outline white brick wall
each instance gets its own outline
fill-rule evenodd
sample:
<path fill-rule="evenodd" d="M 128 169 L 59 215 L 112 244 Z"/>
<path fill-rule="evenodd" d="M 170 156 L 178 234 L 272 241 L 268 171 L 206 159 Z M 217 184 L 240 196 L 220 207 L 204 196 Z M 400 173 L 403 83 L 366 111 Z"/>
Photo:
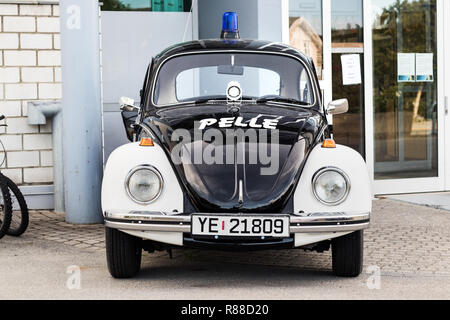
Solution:
<path fill-rule="evenodd" d="M 39 51 L 38 54 L 38 65 L 41 66 L 60 66 L 61 64 L 61 58 L 60 51 Z"/>
<path fill-rule="evenodd" d="M 19 39 L 18 34 L 12 33 L 0 33 L 0 49 L 18 49 L 19 47 Z"/>
<path fill-rule="evenodd" d="M 8 177 L 14 182 L 17 184 L 22 184 L 23 182 L 22 173 L 22 169 L 6 169 L 2 170 L 2 173 Z"/>
<path fill-rule="evenodd" d="M 33 17 L 24 17 L 6 16 L 4 17 L 3 18 L 3 31 L 6 32 L 35 32 L 36 30 L 36 19 Z"/>
<path fill-rule="evenodd" d="M 20 5 L 20 14 L 26 16 L 51 16 L 52 14 L 52 9 L 50 5 L 36 5 L 32 4 L 30 5 Z"/>
<path fill-rule="evenodd" d="M 58 33 L 60 29 L 59 22 L 59 18 L 57 17 L 50 17 L 52 18 L 45 17 L 39 18 L 38 16 L 37 21 L 37 32 L 43 32 Z"/>
<path fill-rule="evenodd" d="M 24 149 L 27 150 L 39 150 L 52 149 L 52 135 L 50 134 L 28 134 L 23 136 L 24 145 Z"/>
<path fill-rule="evenodd" d="M 7 152 L 7 164 L 8 168 L 17 168 L 34 167 L 38 167 L 40 163 L 40 157 L 39 152 L 35 151 L 29 152 L 31 151 L 21 151 L 17 152 L 15 151 L 13 152 Z"/>
<path fill-rule="evenodd" d="M 18 5 L 10 4 L 0 4 L 0 10 L 1 14 L 5 16 L 10 15 L 18 15 Z"/>
<path fill-rule="evenodd" d="M 43 184 L 52 183 L 53 179 L 52 128 L 51 122 L 43 126 L 28 126 L 27 111 L 27 105 L 28 101 L 45 100 L 61 100 L 61 66 L 59 24 L 59 6 L 48 4 L 0 4 L 0 114 L 5 114 L 8 128 L 0 128 L 0 133 L 6 133 L 0 137 L 7 151 L 6 168 L 1 171 L 19 184 Z"/>
<path fill-rule="evenodd" d="M 24 182 L 27 183 L 49 183 L 53 182 L 53 172 L 52 168 L 25 168 L 24 171 Z"/>
<path fill-rule="evenodd" d="M 53 38 L 51 34 L 40 34 L 37 33 L 33 34 L 21 34 L 20 37 L 20 44 L 22 49 L 52 49 L 53 47 Z"/>
<path fill-rule="evenodd" d="M 6 51 L 5 49 L 4 54 L 4 65 L 7 66 L 35 66 L 37 62 L 36 57 L 36 51 L 27 50 L 21 51 L 10 50 Z"/>
<path fill-rule="evenodd" d="M 62 95 L 62 91 L 61 84 L 55 83 L 42 83 L 44 84 L 39 84 L 39 90 L 38 95 L 39 93 L 39 99 L 61 99 Z"/>
<path fill-rule="evenodd" d="M 5 84 L 5 99 L 37 99 L 37 84 L 20 83 L 18 84 Z"/>
<path fill-rule="evenodd" d="M 0 82 L 5 83 L 15 83 L 20 82 L 20 77 L 19 68 L 12 68 L 4 67 L 0 67 Z"/>
<path fill-rule="evenodd" d="M 29 126 L 27 120 L 27 118 L 23 117 L 16 117 L 14 118 L 10 117 L 12 118 L 7 118 L 7 122 L 8 126 L 7 130 L 7 134 L 19 134 L 34 133 L 38 133 L 40 129 L 36 126 Z M 4 137 L 0 137 L 1 140 Z"/>
<path fill-rule="evenodd" d="M 1 139 L 2 142 L 5 147 L 6 151 L 15 151 L 22 150 L 22 135 L 3 135 Z M 0 159 L 3 159 L 3 155 L 0 155 Z"/>
<path fill-rule="evenodd" d="M 54 166 L 53 165 L 53 152 L 51 151 L 42 151 L 40 152 L 41 160 L 41 166 L 48 167 Z"/>
<path fill-rule="evenodd" d="M 6 116 L 7 117 L 20 117 L 21 115 L 21 101 L 0 101 L 0 114 L 2 114 Z M 4 141 L 3 140 L 4 137 L 0 137 L 0 140 Z"/>
<path fill-rule="evenodd" d="M 25 82 L 53 82 L 54 78 L 54 68 L 49 67 L 47 68 L 34 67 L 30 67 L 28 68 L 21 68 L 21 73 L 22 81 Z"/>

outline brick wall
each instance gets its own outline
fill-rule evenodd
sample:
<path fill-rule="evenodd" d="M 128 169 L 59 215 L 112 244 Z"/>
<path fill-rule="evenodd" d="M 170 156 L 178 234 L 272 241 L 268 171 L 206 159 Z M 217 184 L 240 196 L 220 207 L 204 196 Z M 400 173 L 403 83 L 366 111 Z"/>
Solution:
<path fill-rule="evenodd" d="M 7 160 L 1 171 L 20 185 L 51 184 L 53 180 L 51 123 L 45 126 L 28 126 L 27 121 L 27 102 L 38 100 L 45 101 L 61 99 L 61 74 L 59 26 L 59 6 L 48 4 L 44 5 L 28 4 L 0 4 L 0 113 L 6 116 L 7 129 L 2 129 L 0 137 L 7 151 Z M 3 158 L 3 152 L 0 156 L 0 162 Z"/>

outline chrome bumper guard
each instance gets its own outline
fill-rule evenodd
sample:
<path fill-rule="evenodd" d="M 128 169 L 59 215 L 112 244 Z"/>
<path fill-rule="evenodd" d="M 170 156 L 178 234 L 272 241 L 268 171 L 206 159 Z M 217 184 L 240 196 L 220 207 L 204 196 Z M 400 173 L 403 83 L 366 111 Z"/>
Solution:
<path fill-rule="evenodd" d="M 124 230 L 145 231 L 191 233 L 191 214 L 169 214 L 161 212 L 141 212 L 107 211 L 105 214 L 105 225 L 110 228 Z M 303 233 L 344 232 L 349 232 L 362 230 L 368 228 L 370 224 L 370 213 L 316 213 L 305 215 L 290 215 L 290 234 Z M 219 216 L 222 214 L 209 214 L 215 216 Z"/>

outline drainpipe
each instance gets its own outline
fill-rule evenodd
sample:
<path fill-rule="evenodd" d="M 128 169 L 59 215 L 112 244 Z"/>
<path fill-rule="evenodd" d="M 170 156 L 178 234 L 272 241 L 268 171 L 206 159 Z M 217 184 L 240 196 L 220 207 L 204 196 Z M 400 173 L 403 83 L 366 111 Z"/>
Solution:
<path fill-rule="evenodd" d="M 102 116 L 100 70 L 99 4 L 98 0 L 60 0 L 61 51 L 62 63 L 62 76 L 63 134 L 63 160 L 66 221 L 75 224 L 82 224 L 103 223 L 103 218 L 101 208 L 101 185 L 103 173 L 102 134 Z"/>
<path fill-rule="evenodd" d="M 54 207 L 56 212 L 64 212 L 64 185 L 62 153 L 63 142 L 62 137 L 63 129 L 62 116 L 62 112 L 61 102 L 28 102 L 28 125 L 44 125 L 47 123 L 47 119 L 53 119 L 52 126 L 53 154 L 54 199 Z"/>

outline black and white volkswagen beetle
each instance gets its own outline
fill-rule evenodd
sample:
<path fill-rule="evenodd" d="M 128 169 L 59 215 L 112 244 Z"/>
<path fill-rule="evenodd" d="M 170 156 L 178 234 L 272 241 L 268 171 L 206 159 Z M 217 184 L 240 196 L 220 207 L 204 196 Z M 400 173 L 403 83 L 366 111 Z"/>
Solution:
<path fill-rule="evenodd" d="M 334 274 L 340 276 L 357 276 L 362 272 L 363 256 L 363 230 L 369 226 L 372 194 L 365 162 L 355 150 L 334 143 L 327 116 L 348 112 L 347 99 L 330 102 L 325 108 L 312 59 L 284 44 L 239 39 L 237 30 L 233 28 L 234 14 L 226 14 L 222 39 L 194 41 L 170 47 L 154 58 L 149 66 L 141 94 L 141 106 L 134 106 L 134 100 L 121 98 L 122 115 L 130 143 L 120 147 L 111 154 L 105 169 L 102 190 L 102 207 L 105 219 L 107 260 L 110 273 L 117 278 L 134 277 L 140 270 L 142 251 L 168 250 L 183 247 L 222 250 L 255 250 L 299 248 L 321 252 L 332 249 L 332 266 Z"/>

